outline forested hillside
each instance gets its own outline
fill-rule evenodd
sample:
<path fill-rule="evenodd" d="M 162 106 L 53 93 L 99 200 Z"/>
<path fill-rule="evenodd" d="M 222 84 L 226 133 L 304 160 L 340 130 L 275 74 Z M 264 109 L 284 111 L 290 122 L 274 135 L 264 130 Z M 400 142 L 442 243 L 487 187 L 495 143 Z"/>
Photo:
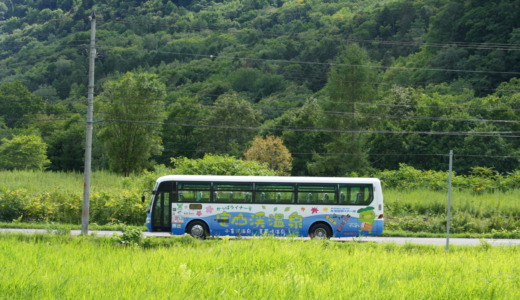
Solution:
<path fill-rule="evenodd" d="M 94 10 L 97 24 L 95 78 L 94 169 L 110 169 L 127 174 L 162 164 L 171 165 L 171 158 L 200 158 L 209 153 L 243 158 L 245 152 L 253 146 L 263 149 L 286 147 L 290 155 L 283 154 L 293 167 L 287 172 L 293 175 L 339 176 L 369 174 L 375 170 L 396 169 L 402 163 L 421 169 L 446 170 L 449 150 L 455 150 L 455 171 L 463 174 L 482 166 L 505 174 L 520 168 L 520 1 L 444 0 L 325 0 L 174 1 L 170 0 L 126 1 L 104 0 L 2 0 L 0 4 L 0 169 L 46 168 L 50 170 L 82 170 L 83 166 L 91 16 Z M 262 142 L 273 141 L 269 136 L 279 137 L 277 144 L 262 148 Z"/>

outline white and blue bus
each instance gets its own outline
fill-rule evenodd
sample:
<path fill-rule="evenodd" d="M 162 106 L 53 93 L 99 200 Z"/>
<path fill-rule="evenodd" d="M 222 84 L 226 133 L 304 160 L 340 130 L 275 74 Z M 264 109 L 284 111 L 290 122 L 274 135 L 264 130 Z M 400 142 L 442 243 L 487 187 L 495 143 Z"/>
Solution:
<path fill-rule="evenodd" d="M 318 238 L 344 237 L 381 234 L 384 226 L 383 211 L 383 195 L 380 181 L 375 178 L 339 178 L 305 177 L 249 176 L 223 176 L 171 175 L 158 178 L 155 185 L 146 221 L 149 232 L 170 232 L 174 235 L 182 235 L 186 233 L 198 238 L 204 238 L 208 236 L 250 236 L 267 234 L 277 236 L 308 236 Z"/>

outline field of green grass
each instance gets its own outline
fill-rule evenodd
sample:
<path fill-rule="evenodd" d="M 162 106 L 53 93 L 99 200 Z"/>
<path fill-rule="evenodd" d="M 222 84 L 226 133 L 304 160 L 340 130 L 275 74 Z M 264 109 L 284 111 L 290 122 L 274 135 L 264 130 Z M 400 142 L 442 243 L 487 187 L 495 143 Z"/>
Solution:
<path fill-rule="evenodd" d="M 452 247 L 448 254 L 443 247 L 427 246 L 324 241 L 262 238 L 243 240 L 211 240 L 201 241 L 186 237 L 150 241 L 147 247 L 127 247 L 117 244 L 115 238 L 77 237 L 66 235 L 26 235 L 0 234 L 0 290 L 2 299 L 188 299 L 443 299 L 518 299 L 520 292 L 520 251 L 520 247 L 492 247 L 485 243 L 476 247 Z"/>

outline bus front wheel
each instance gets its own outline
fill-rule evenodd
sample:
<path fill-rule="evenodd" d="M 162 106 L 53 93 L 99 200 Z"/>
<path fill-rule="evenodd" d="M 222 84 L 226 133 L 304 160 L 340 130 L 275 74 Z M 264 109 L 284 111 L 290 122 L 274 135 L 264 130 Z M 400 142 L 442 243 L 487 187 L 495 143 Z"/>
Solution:
<path fill-rule="evenodd" d="M 192 237 L 200 239 L 205 239 L 207 236 L 209 232 L 208 228 L 207 228 L 206 224 L 201 221 L 194 221 L 189 224 L 189 225 L 187 229 L 187 233 L 191 235 Z"/>
<path fill-rule="evenodd" d="M 310 228 L 309 232 L 309 236 L 312 238 L 317 239 L 327 239 L 331 237 L 332 233 L 330 228 L 328 225 L 321 223 L 317 223 L 319 224 L 315 224 Z"/>

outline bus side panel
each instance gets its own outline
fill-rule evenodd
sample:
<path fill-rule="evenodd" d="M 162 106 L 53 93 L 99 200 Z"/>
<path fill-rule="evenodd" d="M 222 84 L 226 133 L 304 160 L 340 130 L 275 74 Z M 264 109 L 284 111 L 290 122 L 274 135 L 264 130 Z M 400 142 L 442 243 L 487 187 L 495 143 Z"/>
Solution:
<path fill-rule="evenodd" d="M 299 236 L 307 236 L 310 228 L 315 222 L 324 222 L 330 226 L 334 237 L 343 237 L 381 234 L 383 226 L 383 220 L 375 220 L 374 207 L 355 207 L 345 208 L 325 206 L 307 207 L 294 205 L 280 206 L 270 206 L 264 205 L 256 207 L 252 205 L 234 205 L 202 204 L 196 209 L 189 209 L 189 204 L 179 210 L 172 210 L 172 235 L 183 235 L 186 231 L 186 226 L 193 220 L 201 220 L 207 223 L 212 236 L 234 236 L 239 235 L 243 236 L 262 235 L 266 234 L 278 236 L 294 235 Z M 204 213 L 209 211 L 213 214 Z M 325 214 L 318 212 L 326 212 Z"/>

